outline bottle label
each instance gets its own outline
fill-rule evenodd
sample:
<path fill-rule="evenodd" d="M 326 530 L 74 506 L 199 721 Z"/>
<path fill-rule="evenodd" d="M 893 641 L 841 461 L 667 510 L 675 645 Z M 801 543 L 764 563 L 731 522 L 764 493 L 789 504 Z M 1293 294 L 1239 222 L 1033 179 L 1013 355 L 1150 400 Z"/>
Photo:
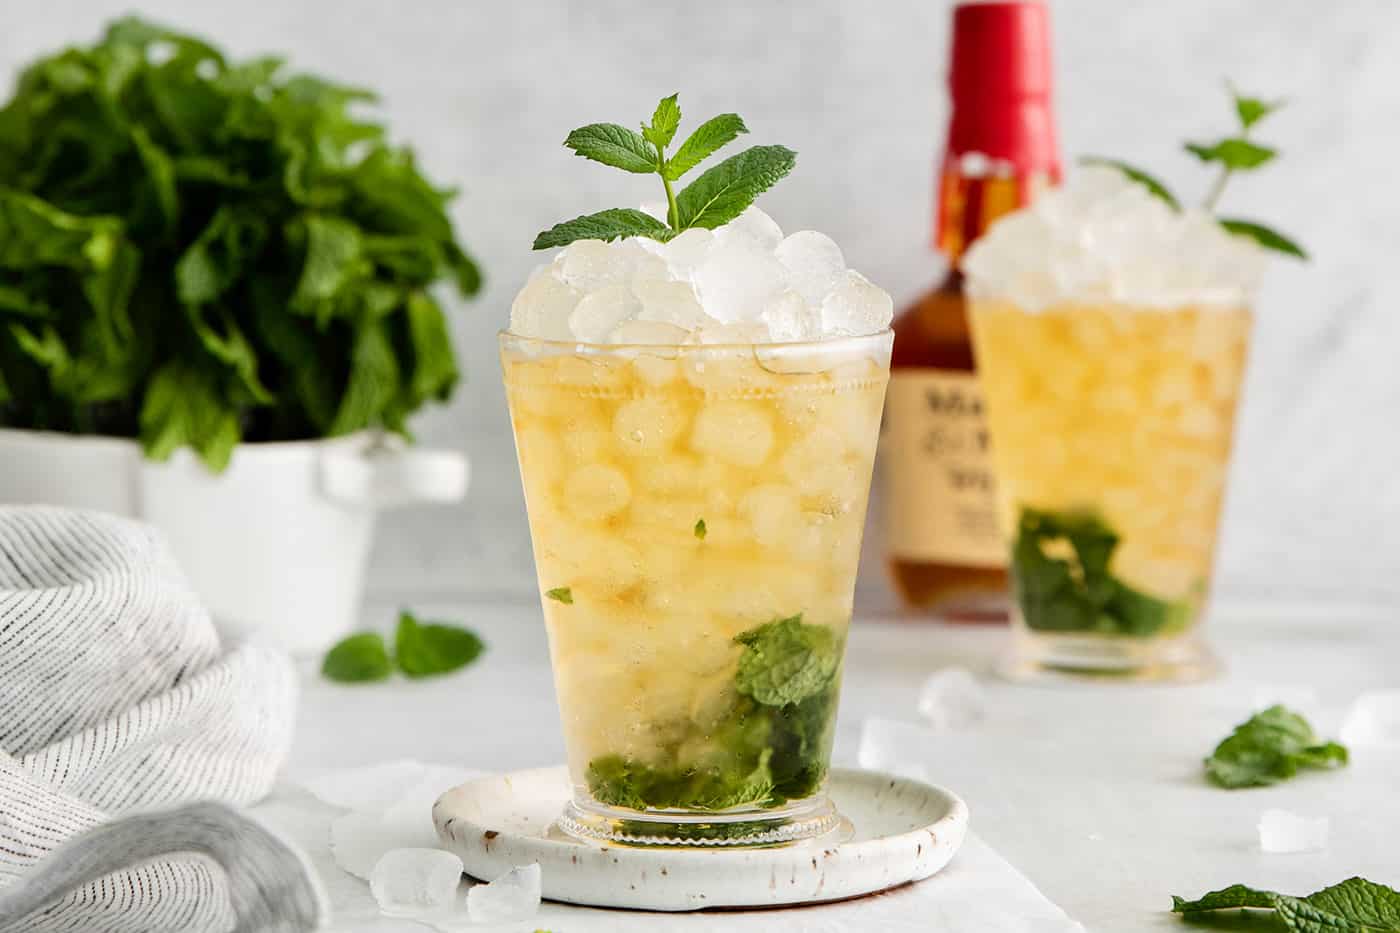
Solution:
<path fill-rule="evenodd" d="M 894 558 L 975 567 L 1000 567 L 1006 564 L 1006 551 L 998 529 L 994 482 L 980 388 L 974 373 L 922 368 L 894 369 L 888 389 L 881 445 L 884 508 L 888 551 Z"/>

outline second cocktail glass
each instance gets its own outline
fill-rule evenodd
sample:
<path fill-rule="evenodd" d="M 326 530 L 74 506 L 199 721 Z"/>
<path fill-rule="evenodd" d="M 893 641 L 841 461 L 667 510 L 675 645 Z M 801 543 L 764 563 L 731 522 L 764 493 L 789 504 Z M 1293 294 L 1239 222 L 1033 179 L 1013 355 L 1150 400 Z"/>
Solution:
<path fill-rule="evenodd" d="M 890 333 L 773 345 L 597 346 L 501 335 L 502 363 L 524 487 L 574 794 L 560 826 L 576 836 L 633 844 L 765 845 L 818 835 L 836 828 L 838 818 L 824 790 L 872 466 L 889 366 Z"/>

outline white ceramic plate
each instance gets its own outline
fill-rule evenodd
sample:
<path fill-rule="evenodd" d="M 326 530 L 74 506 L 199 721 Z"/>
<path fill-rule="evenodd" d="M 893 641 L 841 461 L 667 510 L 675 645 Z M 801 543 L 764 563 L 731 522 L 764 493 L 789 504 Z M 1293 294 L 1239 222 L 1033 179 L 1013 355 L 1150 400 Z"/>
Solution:
<path fill-rule="evenodd" d="M 839 810 L 854 826 L 841 842 L 830 837 L 783 847 L 752 849 L 656 849 L 615 847 L 577 841 L 550 830 L 571 795 L 566 769 L 558 767 L 515 772 L 468 782 L 443 794 L 433 807 L 434 822 L 444 847 L 460 855 L 468 874 L 488 881 L 515 866 L 536 862 L 542 867 L 543 893 L 547 899 L 585 905 L 671 911 L 726 907 L 765 907 L 839 900 L 881 891 L 933 875 L 948 863 L 965 837 L 969 812 L 961 799 L 940 787 L 876 772 L 834 769 L 827 789 Z"/>

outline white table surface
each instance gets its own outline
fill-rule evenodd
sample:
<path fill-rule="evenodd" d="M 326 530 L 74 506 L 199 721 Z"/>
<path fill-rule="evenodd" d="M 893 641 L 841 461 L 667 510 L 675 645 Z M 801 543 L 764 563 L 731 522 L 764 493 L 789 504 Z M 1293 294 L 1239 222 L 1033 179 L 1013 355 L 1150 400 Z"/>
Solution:
<path fill-rule="evenodd" d="M 1250 711 L 1258 690 L 1315 688 L 1320 700 L 1313 724 L 1333 737 L 1347 705 L 1360 690 L 1400 685 L 1400 608 L 1218 606 L 1209 624 L 1212 640 L 1227 664 L 1226 676 L 1203 685 L 1147 687 L 1113 684 L 1029 688 L 988 679 L 989 717 L 972 731 L 940 736 L 919 730 L 915 703 L 920 682 L 936 668 L 955 665 L 986 673 L 1004 644 L 1004 630 L 860 619 L 852 627 L 835 751 L 837 762 L 854 763 L 862 724 L 868 717 L 909 721 L 908 763 L 922 763 L 933 780 L 956 791 L 970 804 L 972 829 L 1077 920 L 1096 933 L 1182 929 L 1168 910 L 1171 894 L 1194 896 L 1238 881 L 1303 894 L 1355 874 L 1400 887 L 1400 752 L 1354 750 L 1352 766 L 1339 773 L 1306 775 L 1276 788 L 1228 792 L 1205 785 L 1199 760 Z M 325 683 L 308 663 L 298 730 L 287 772 L 294 775 L 403 757 L 494 771 L 559 763 L 563 758 L 540 609 L 532 603 L 467 606 L 415 605 L 422 615 L 467 623 L 479 631 L 490 647 L 479 663 L 459 674 L 435 680 L 354 686 Z M 1265 855 L 1258 851 L 1256 825 L 1260 812 L 1272 806 L 1332 818 L 1330 847 L 1323 854 Z M 391 625 L 393 607 L 369 607 L 369 624 Z"/>

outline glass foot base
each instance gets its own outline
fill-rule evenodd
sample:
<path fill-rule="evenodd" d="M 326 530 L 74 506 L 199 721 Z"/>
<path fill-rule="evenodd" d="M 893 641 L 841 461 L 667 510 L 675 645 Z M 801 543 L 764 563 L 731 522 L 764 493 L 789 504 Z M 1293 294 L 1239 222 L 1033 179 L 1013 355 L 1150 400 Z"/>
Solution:
<path fill-rule="evenodd" d="M 1137 639 L 1109 636 L 1042 634 L 1022 630 L 1015 633 L 1011 652 L 998 663 L 997 672 L 1006 679 L 1019 682 L 1051 682 L 1071 680 L 1142 682 L 1197 682 L 1217 676 L 1222 666 L 1203 642 L 1193 636 Z"/>
<path fill-rule="evenodd" d="M 570 802 L 557 822 L 558 828 L 569 835 L 582 840 L 643 847 L 762 847 L 783 845 L 839 831 L 843 821 L 828 797 L 820 796 L 768 810 L 751 810 L 732 813 L 684 814 L 676 812 L 646 813 L 589 803 Z"/>

